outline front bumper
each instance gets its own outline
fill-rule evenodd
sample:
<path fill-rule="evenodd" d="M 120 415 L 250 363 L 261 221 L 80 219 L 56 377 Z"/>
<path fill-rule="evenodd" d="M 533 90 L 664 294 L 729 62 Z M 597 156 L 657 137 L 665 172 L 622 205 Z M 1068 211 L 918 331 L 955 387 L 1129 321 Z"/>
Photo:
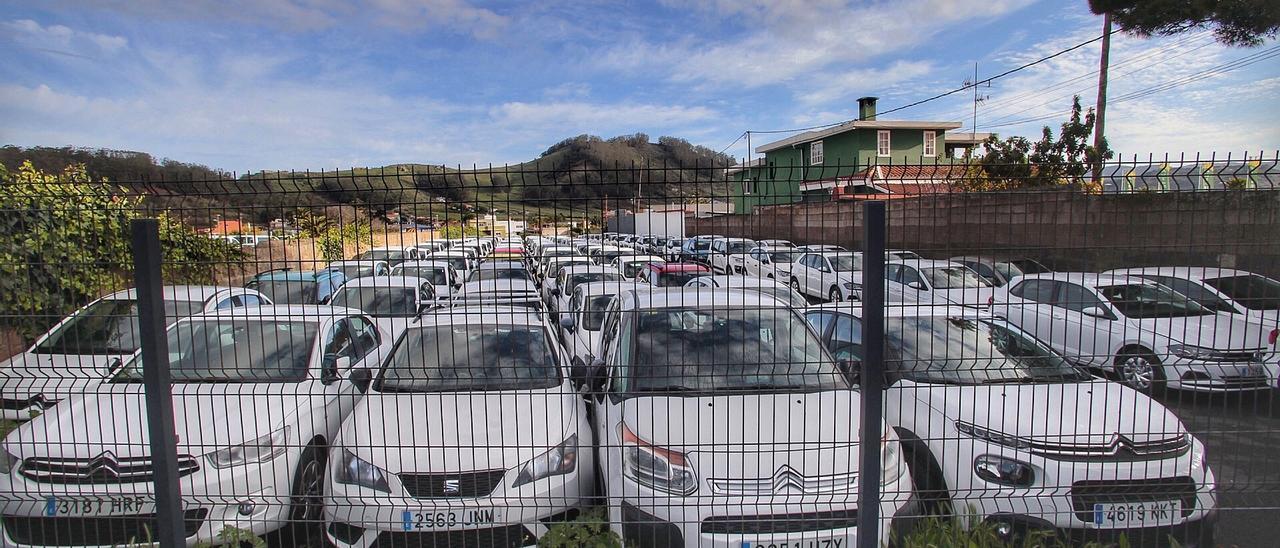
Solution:
<path fill-rule="evenodd" d="M 1214 546 L 1215 525 L 1217 520 L 1217 510 L 1212 510 L 1199 519 L 1169 526 L 1123 529 L 1059 528 L 1042 519 L 1030 516 L 1011 514 L 1002 514 L 990 516 L 983 521 L 998 531 L 1008 531 L 1008 535 L 1000 535 L 1004 541 L 1012 541 L 1036 534 L 1044 534 L 1073 546 L 1085 545 L 1161 547 L 1204 548 Z"/>
<path fill-rule="evenodd" d="M 1195 360 L 1169 355 L 1162 364 L 1165 374 L 1167 387 L 1180 390 L 1217 393 L 1270 390 L 1275 384 L 1266 364 L 1258 362 L 1243 363 L 1235 362 L 1222 362 Z"/>

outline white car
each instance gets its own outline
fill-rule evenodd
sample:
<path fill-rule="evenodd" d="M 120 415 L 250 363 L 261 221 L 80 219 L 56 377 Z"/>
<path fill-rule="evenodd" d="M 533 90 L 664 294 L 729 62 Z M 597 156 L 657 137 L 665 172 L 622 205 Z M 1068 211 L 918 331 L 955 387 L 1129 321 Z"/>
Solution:
<path fill-rule="evenodd" d="M 762 245 L 751 250 L 743 259 L 743 273 L 750 276 L 779 280 L 787 284 L 791 278 L 791 272 L 795 263 L 804 253 L 793 247 L 767 247 Z"/>
<path fill-rule="evenodd" d="M 24 421 L 48 409 L 66 396 L 95 387 L 135 353 L 141 344 L 136 290 L 131 289 L 113 293 L 94 301 L 63 319 L 38 338 L 27 351 L 0 362 L 0 419 Z M 198 313 L 230 308 L 271 304 L 270 299 L 254 290 L 236 287 L 196 286 L 164 286 L 162 292 L 167 323 Z"/>
<path fill-rule="evenodd" d="M 1199 304 L 1216 312 L 1243 316 L 1247 322 L 1260 328 L 1258 332 L 1266 334 L 1265 344 L 1274 352 L 1280 352 L 1277 339 L 1280 335 L 1280 281 L 1246 271 L 1220 268 L 1188 267 L 1150 267 L 1118 270 L 1107 272 L 1109 274 L 1135 276 L 1152 280 L 1191 298 Z"/>
<path fill-rule="evenodd" d="M 793 249 L 797 247 L 795 244 L 788 240 L 778 239 L 764 239 L 756 241 L 760 247 L 775 248 L 788 248 Z"/>
<path fill-rule="evenodd" d="M 440 306 L 448 306 L 449 298 L 439 299 L 431 282 L 422 278 L 403 276 L 375 276 L 351 279 L 336 291 L 329 304 L 334 306 L 358 309 L 377 320 L 384 333 L 396 334 L 422 313 Z"/>
<path fill-rule="evenodd" d="M 986 307 L 995 290 L 989 282 L 962 264 L 946 261 L 922 259 L 892 259 L 885 262 L 886 302 L 899 302 L 944 305 L 951 304 L 974 307 Z"/>
<path fill-rule="evenodd" d="M 382 260 L 345 260 L 341 261 L 334 261 L 327 264 L 325 270 L 334 270 L 342 272 L 347 279 L 351 279 L 366 276 L 382 276 L 391 274 L 391 269 L 387 262 Z"/>
<path fill-rule="evenodd" d="M 886 520 L 915 507 L 910 479 L 897 438 L 888 429 L 883 440 L 859 441 L 860 395 L 842 369 L 822 347 L 820 339 L 796 311 L 758 294 L 683 288 L 619 294 L 604 321 L 601 353 L 585 375 L 595 405 L 601 473 L 605 481 L 611 527 L 630 546 L 852 546 L 857 536 L 859 454 L 867 448 L 882 452 L 883 469 L 868 472 L 880 477 L 882 493 L 878 511 Z M 892 527 L 880 527 L 878 543 L 888 542 Z"/>
<path fill-rule="evenodd" d="M 708 264 L 713 273 L 722 274 L 737 274 L 742 272 L 743 266 L 743 259 L 749 251 L 758 246 L 755 241 L 743 238 L 726 238 L 712 241 L 707 258 Z"/>
<path fill-rule="evenodd" d="M 554 284 L 561 270 L 567 267 L 576 266 L 592 266 L 596 264 L 588 258 L 583 256 L 559 256 L 548 258 L 539 272 L 535 280 L 540 281 L 539 285 L 545 288 L 549 284 Z"/>
<path fill-rule="evenodd" d="M 797 293 L 834 302 L 861 299 L 861 272 L 862 262 L 860 253 L 841 251 L 827 251 L 825 252 L 808 252 L 802 255 L 795 262 L 790 271 L 790 285 Z"/>
<path fill-rule="evenodd" d="M 1078 273 L 1057 273 L 1021 276 L 995 292 L 992 310 L 1076 363 L 1117 375 L 1122 382 L 1147 393 L 1164 387 L 1213 392 L 1269 389 L 1271 382 L 1264 361 L 1269 355 L 1260 345 L 1256 327 L 1232 316 L 1216 314 L 1170 288 L 1139 277 Z"/>
<path fill-rule="evenodd" d="M 665 259 L 651 255 L 623 255 L 614 259 L 609 265 L 619 270 L 626 279 L 630 280 L 634 280 L 644 266 L 650 263 L 656 263 L 660 264 L 668 262 Z"/>
<path fill-rule="evenodd" d="M 1212 547 L 1217 498 L 1215 479 L 1204 459 L 1204 444 L 1192 436 L 1173 413 L 1149 397 L 1121 384 L 1091 377 L 1004 319 L 966 307 L 901 305 L 885 308 L 886 418 L 896 429 L 927 515 L 953 511 L 991 526 L 1004 542 L 1020 545 L 1018 536 L 1043 530 L 1076 546 L 1089 541 L 1111 544 L 1124 534 L 1133 546 L 1162 545 L 1170 534 L 1186 545 Z M 822 305 L 805 313 L 834 357 L 856 363 L 863 358 L 861 310 L 857 307 Z"/>
<path fill-rule="evenodd" d="M 695 278 L 686 283 L 684 287 L 701 288 L 720 288 L 754 292 L 772 297 L 781 303 L 792 307 L 803 308 L 808 306 L 808 301 L 785 284 L 775 280 L 750 276 L 739 276 L 723 275 L 711 275 Z"/>
<path fill-rule="evenodd" d="M 532 262 L 532 268 L 535 278 L 543 277 L 543 271 L 552 258 L 559 257 L 568 257 L 579 256 L 575 247 L 567 245 L 548 245 L 539 249 L 538 253 Z"/>
<path fill-rule="evenodd" d="M 623 274 L 613 267 L 590 265 L 575 265 L 562 268 L 556 278 L 542 287 L 544 301 L 547 303 L 551 321 L 556 322 L 558 311 L 567 305 L 569 298 L 577 285 L 582 283 L 606 281 L 619 282 L 624 280 Z"/>
<path fill-rule="evenodd" d="M 517 306 L 529 307 L 540 311 L 544 309 L 544 305 L 537 288 L 531 281 L 523 279 L 503 278 L 496 278 L 465 282 L 461 288 L 455 293 L 451 302 L 453 306 L 467 306 L 490 305 Z"/>
<path fill-rule="evenodd" d="M 572 364 L 581 367 L 592 363 L 601 337 L 601 328 L 605 312 L 615 296 L 622 291 L 635 288 L 637 284 L 615 281 L 579 283 L 571 293 L 567 303 L 558 316 L 559 335 L 565 349 L 569 353 Z"/>
<path fill-rule="evenodd" d="M 814 244 L 799 247 L 802 251 L 811 252 L 848 252 L 849 250 L 842 246 L 829 244 Z"/>
<path fill-rule="evenodd" d="M 453 263 L 446 260 L 437 260 L 426 259 L 418 261 L 406 261 L 392 269 L 391 276 L 410 276 L 425 279 L 433 285 L 437 298 L 447 298 L 458 288 L 462 286 L 463 280 L 460 273 L 453 268 Z"/>
<path fill-rule="evenodd" d="M 420 250 L 411 246 L 407 247 L 401 246 L 385 246 L 383 247 L 376 247 L 360 253 L 352 258 L 354 260 L 370 260 L 383 261 L 387 262 L 389 266 L 394 266 L 407 260 L 416 260 L 422 258 Z"/>
<path fill-rule="evenodd" d="M 450 250 L 430 254 L 422 260 L 439 261 L 447 261 L 459 275 L 461 279 L 465 280 L 477 267 L 480 262 L 463 252 Z"/>
<path fill-rule="evenodd" d="M 315 522 L 322 517 L 320 490 L 328 445 L 361 396 L 350 377 L 351 371 L 379 363 L 389 339 L 361 311 L 327 306 L 291 305 L 219 310 L 180 320 L 167 330 L 172 382 L 172 403 L 187 546 L 216 544 L 227 526 L 262 535 L 292 522 Z M 153 468 L 140 359 L 133 359 L 93 393 L 74 396 L 8 435 L 0 446 L 0 535 L 6 546 L 65 545 L 67 532 L 90 535 L 96 545 L 123 545 L 147 540 L 155 515 Z"/>
<path fill-rule="evenodd" d="M 370 385 L 367 394 L 344 424 L 331 452 L 325 490 L 326 539 L 338 546 L 366 548 L 374 545 L 477 546 L 522 546 L 534 544 L 554 520 L 580 505 L 594 487 L 594 441 L 584 402 L 570 380 L 568 361 L 554 341 L 541 315 L 520 307 L 454 308 L 425 316 L 405 333 Z"/>
<path fill-rule="evenodd" d="M 982 277 L 994 287 L 1003 286 L 1016 277 L 1028 274 L 1047 273 L 1052 271 L 1033 259 L 1024 257 L 1016 258 L 971 255 L 952 257 L 949 261 L 965 265 Z"/>

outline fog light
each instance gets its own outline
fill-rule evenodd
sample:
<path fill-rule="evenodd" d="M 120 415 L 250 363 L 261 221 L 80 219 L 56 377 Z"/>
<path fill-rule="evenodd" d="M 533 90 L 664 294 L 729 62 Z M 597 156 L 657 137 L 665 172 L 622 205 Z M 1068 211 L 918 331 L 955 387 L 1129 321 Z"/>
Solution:
<path fill-rule="evenodd" d="M 1030 465 L 1016 460 L 994 455 L 983 455 L 974 460 L 974 468 L 976 475 L 986 481 L 1003 485 L 1022 487 L 1030 486 L 1034 481 L 1034 471 Z"/>
<path fill-rule="evenodd" d="M 1012 540 L 1014 529 L 1013 525 L 1007 522 L 1000 521 L 993 524 L 993 529 L 996 535 L 1003 541 L 1007 542 Z"/>
<path fill-rule="evenodd" d="M 253 514 L 256 509 L 256 505 L 251 502 L 241 502 L 237 507 L 238 513 L 242 516 L 249 516 Z"/>

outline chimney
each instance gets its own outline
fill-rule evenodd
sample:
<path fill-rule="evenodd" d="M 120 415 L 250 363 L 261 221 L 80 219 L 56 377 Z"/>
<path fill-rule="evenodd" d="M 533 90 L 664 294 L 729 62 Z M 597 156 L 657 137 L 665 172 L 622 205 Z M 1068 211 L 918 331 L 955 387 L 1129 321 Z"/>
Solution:
<path fill-rule="evenodd" d="M 876 120 L 876 104 L 877 98 L 868 96 L 869 97 L 862 97 L 858 99 L 859 111 L 858 120 L 872 121 Z"/>

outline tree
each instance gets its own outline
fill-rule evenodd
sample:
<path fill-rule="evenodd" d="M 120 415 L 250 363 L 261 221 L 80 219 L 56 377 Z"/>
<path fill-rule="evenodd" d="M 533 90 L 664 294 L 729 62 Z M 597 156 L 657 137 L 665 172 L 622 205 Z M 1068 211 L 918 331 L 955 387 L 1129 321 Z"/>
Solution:
<path fill-rule="evenodd" d="M 1280 33 L 1280 9 L 1275 0 L 1089 0 L 1090 10 L 1096 14 L 1110 13 L 1113 21 L 1124 31 L 1143 37 L 1175 35 L 1195 29 L 1212 28 L 1218 41 L 1231 46 L 1256 46 Z"/>
<path fill-rule="evenodd" d="M 1111 159 L 1113 155 L 1104 138 L 1101 150 L 1096 150 L 1090 143 L 1095 122 L 1092 108 L 1085 112 L 1080 103 L 1080 99 L 1077 95 L 1073 100 L 1071 117 L 1061 125 L 1057 139 L 1048 125 L 1043 128 L 1040 140 L 1033 143 L 1025 138 L 1016 136 L 1001 140 L 994 135 L 985 142 L 986 153 L 976 161 L 958 185 L 961 190 L 980 191 L 1032 187 L 1044 187 L 1081 182 L 1095 161 Z"/>

